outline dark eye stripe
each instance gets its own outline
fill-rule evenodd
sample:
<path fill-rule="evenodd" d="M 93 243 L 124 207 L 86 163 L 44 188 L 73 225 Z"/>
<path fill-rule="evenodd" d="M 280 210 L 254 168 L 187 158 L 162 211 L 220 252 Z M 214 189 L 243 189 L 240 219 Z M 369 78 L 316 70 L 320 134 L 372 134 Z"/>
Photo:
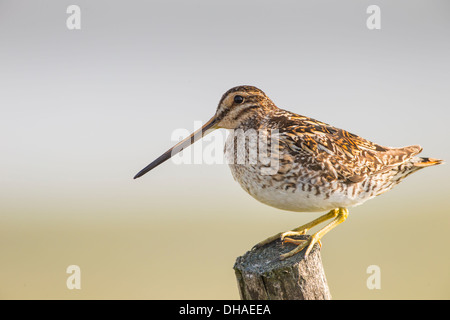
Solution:
<path fill-rule="evenodd" d="M 244 115 L 244 114 L 253 109 L 256 109 L 260 107 L 256 105 L 251 106 L 247 107 L 240 111 L 237 115 L 233 117 L 233 121 L 234 119 L 235 121 Z"/>

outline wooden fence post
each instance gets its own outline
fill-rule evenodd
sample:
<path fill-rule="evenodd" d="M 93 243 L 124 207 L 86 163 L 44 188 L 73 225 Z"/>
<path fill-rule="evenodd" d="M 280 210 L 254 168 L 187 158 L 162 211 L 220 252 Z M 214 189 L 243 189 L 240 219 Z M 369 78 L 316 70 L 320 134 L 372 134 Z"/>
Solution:
<path fill-rule="evenodd" d="M 331 295 L 327 283 L 320 255 L 320 246 L 315 244 L 307 259 L 304 258 L 304 251 L 284 260 L 279 259 L 280 254 L 285 253 L 293 249 L 295 245 L 288 243 L 283 244 L 278 240 L 258 248 L 250 250 L 242 256 L 237 258 L 234 268 L 238 284 L 241 300 L 327 300 L 331 299 Z M 297 239 L 304 239 L 310 236 L 302 236 Z"/>

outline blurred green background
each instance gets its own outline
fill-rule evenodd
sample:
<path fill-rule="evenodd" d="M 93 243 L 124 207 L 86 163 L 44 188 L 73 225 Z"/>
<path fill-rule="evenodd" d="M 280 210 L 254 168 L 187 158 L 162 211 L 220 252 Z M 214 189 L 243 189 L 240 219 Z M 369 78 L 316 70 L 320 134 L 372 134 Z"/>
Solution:
<path fill-rule="evenodd" d="M 233 268 L 234 259 L 270 235 L 296 227 L 317 217 L 322 213 L 293 213 L 271 208 L 254 200 L 234 182 L 226 165 L 175 165 L 169 161 L 137 181 L 132 176 L 175 143 L 169 138 L 176 128 L 192 130 L 194 121 L 210 119 L 223 92 L 235 85 L 248 84 L 259 86 L 280 107 L 324 121 L 386 146 L 423 145 L 423 155 L 449 160 L 450 42 L 449 2 L 445 1 L 378 1 L 382 19 L 381 30 L 370 31 L 366 27 L 368 1 L 280 1 L 230 1 L 214 4 L 207 1 L 94 1 L 77 1 L 82 13 L 81 30 L 70 31 L 66 27 L 68 1 L 0 1 L 0 109 L 0 257 L 0 299 L 239 299 Z M 449 165 L 427 168 L 411 176 L 393 190 L 350 211 L 350 218 L 323 239 L 322 258 L 332 296 L 336 299 L 450 299 L 448 234 L 450 225 Z M 66 289 L 66 267 L 73 264 L 81 267 L 81 290 Z M 368 265 L 379 265 L 381 272 L 381 290 L 369 290 L 366 285 Z"/>

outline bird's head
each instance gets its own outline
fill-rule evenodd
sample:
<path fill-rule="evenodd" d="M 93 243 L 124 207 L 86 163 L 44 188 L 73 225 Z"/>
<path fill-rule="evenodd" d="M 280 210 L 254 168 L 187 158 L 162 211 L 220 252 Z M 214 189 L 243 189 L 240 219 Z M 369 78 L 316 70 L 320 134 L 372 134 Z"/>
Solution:
<path fill-rule="evenodd" d="M 216 128 L 235 129 L 241 126 L 246 120 L 262 115 L 266 110 L 274 107 L 273 103 L 262 90 L 252 86 L 238 86 L 227 91 L 222 97 L 217 108 L 216 113 L 212 120 L 214 119 L 214 125 Z"/>
<path fill-rule="evenodd" d="M 199 129 L 167 151 L 139 172 L 134 178 L 138 178 L 189 146 L 193 143 L 214 130 L 219 128 L 232 129 L 236 129 L 250 119 L 260 116 L 270 109 L 276 108 L 272 101 L 268 98 L 262 90 L 252 86 L 237 86 L 227 91 L 222 97 L 217 108 L 215 115 Z"/>

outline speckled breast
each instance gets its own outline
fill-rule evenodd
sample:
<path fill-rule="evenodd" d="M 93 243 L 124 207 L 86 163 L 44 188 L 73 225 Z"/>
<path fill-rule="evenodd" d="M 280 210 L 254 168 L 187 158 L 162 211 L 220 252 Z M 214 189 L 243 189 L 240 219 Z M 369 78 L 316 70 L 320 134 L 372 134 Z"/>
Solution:
<path fill-rule="evenodd" d="M 283 153 L 283 149 L 276 145 L 277 135 L 268 136 L 266 132 L 258 132 L 255 137 L 249 132 L 245 131 L 243 136 L 239 131 L 231 131 L 225 145 L 225 157 L 234 178 L 246 192 L 259 201 L 268 205 L 285 210 L 301 212 L 315 212 L 329 210 L 340 207 L 350 207 L 360 204 L 376 195 L 376 191 L 364 192 L 362 183 L 346 184 L 337 181 L 331 182 L 321 180 L 315 171 L 307 170 L 294 160 L 288 151 Z"/>

